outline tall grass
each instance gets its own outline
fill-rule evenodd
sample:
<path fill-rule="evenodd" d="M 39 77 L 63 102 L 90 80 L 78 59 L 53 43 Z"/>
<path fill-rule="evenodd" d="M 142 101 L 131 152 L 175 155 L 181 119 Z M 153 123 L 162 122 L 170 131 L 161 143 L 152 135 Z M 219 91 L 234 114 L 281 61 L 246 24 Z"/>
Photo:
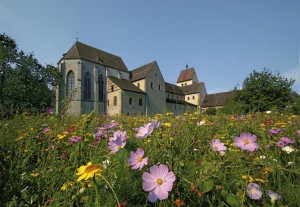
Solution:
<path fill-rule="evenodd" d="M 122 116 L 112 117 L 89 114 L 78 117 L 64 117 L 52 115 L 34 115 L 24 114 L 17 116 L 10 120 L 4 120 L 0 122 L 0 157 L 1 175 L 0 188 L 0 206 L 117 206 L 117 198 L 121 206 L 273 206 L 298 206 L 300 202 L 299 134 L 300 126 L 300 117 L 295 115 L 269 114 L 253 114 L 237 116 L 221 115 L 214 116 L 195 113 L 175 117 L 171 114 L 159 115 L 152 117 L 140 117 Z M 164 164 L 175 174 L 176 179 L 167 199 L 153 203 L 148 201 L 148 193 L 143 190 L 142 174 L 149 171 L 150 166 Z M 257 141 L 260 147 L 254 152 L 244 151 L 234 146 L 234 138 L 245 132 L 249 132 L 257 136 Z M 106 168 L 100 175 L 77 183 L 76 170 L 89 162 L 98 164 Z M 138 148 L 143 148 L 149 164 L 140 170 L 132 170 L 128 163 L 129 153 Z M 127 131 L 126 145 L 113 155 L 108 148 L 108 140 L 116 130 Z M 142 139 L 135 138 L 137 128 L 153 120 L 158 119 L 163 125 L 153 130 L 148 138 Z M 107 131 L 107 138 L 103 138 L 98 143 L 95 136 L 96 128 L 116 121 L 120 122 L 117 127 Z M 247 194 L 246 188 L 250 182 L 258 183 L 262 191 L 262 197 L 256 201 Z M 212 139 L 219 139 L 228 147 L 224 155 L 212 150 L 210 144 Z M 281 137 L 287 137 L 296 142 L 288 145 L 295 151 L 288 153 L 276 144 Z M 268 189 L 280 194 L 282 198 L 272 203 L 270 198 L 266 193 Z M 271 128 L 279 128 L 283 130 L 278 134 L 269 134 Z M 69 138 L 77 136 L 83 138 L 75 143 L 70 143 Z M 200 125 L 200 121 L 205 124 Z"/>

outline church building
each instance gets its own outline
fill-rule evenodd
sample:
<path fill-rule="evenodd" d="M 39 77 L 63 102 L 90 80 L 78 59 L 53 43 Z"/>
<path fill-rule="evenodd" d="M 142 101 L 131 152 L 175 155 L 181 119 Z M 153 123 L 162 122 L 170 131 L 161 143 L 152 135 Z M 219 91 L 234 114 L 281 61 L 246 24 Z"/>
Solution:
<path fill-rule="evenodd" d="M 61 84 L 57 85 L 55 89 L 56 93 L 56 113 L 60 113 L 65 106 L 69 116 L 76 116 L 94 111 L 98 115 L 103 114 L 116 115 L 120 114 L 131 115 L 153 115 L 159 113 L 173 112 L 176 115 L 185 113 L 187 111 L 191 112 L 200 111 L 200 108 L 206 94 L 205 86 L 203 82 L 199 82 L 194 68 L 187 68 L 181 71 L 176 84 L 166 83 L 158 65 L 156 61 L 151 62 L 135 69 L 129 71 L 121 57 L 117 56 L 87 45 L 77 41 L 61 59 L 58 63 L 58 68 L 61 74 L 63 80 Z"/>

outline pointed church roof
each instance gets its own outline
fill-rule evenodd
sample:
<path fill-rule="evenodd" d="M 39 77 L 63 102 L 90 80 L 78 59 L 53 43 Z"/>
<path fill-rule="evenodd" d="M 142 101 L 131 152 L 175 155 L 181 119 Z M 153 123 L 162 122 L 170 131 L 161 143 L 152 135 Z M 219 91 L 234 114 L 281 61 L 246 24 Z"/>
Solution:
<path fill-rule="evenodd" d="M 111 76 L 109 77 L 108 77 L 112 82 L 116 84 L 119 88 L 123 90 L 128 91 L 139 93 L 141 93 L 145 94 L 145 92 L 136 86 L 128 80 L 121 79 Z"/>
<path fill-rule="evenodd" d="M 135 81 L 140 80 L 145 78 L 150 70 L 156 65 L 158 64 L 156 63 L 158 62 L 155 61 L 151 62 L 135 69 L 131 71 L 131 76 L 130 81 Z"/>
<path fill-rule="evenodd" d="M 125 64 L 121 58 L 115 55 L 106 52 L 95 48 L 80 42 L 76 42 L 70 49 L 63 57 L 61 60 L 68 59 L 81 59 L 89 61 L 109 67 L 123 71 L 128 72 L 128 70 Z"/>
<path fill-rule="evenodd" d="M 187 68 L 189 69 L 181 70 L 181 71 L 177 81 L 177 83 L 183 82 L 187 81 L 192 80 L 195 75 L 196 75 L 197 78 L 197 76 L 195 72 L 194 68 Z"/>

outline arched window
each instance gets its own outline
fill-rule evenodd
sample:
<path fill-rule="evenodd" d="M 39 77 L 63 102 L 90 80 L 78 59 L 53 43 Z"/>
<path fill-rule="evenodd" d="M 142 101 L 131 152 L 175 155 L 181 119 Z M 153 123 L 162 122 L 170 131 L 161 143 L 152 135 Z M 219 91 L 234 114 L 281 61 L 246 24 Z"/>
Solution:
<path fill-rule="evenodd" d="M 75 82 L 75 75 L 73 71 L 69 71 L 67 75 L 67 87 L 66 91 L 67 93 L 67 97 L 72 98 L 74 97 L 73 92 L 74 94 Z"/>
<path fill-rule="evenodd" d="M 101 74 L 98 78 L 98 83 L 99 85 L 98 84 L 99 95 L 98 93 L 99 97 L 99 101 L 104 101 L 104 82 L 103 77 Z"/>
<path fill-rule="evenodd" d="M 86 74 L 85 72 L 84 79 L 84 100 L 91 100 L 91 76 L 89 72 L 87 72 Z"/>

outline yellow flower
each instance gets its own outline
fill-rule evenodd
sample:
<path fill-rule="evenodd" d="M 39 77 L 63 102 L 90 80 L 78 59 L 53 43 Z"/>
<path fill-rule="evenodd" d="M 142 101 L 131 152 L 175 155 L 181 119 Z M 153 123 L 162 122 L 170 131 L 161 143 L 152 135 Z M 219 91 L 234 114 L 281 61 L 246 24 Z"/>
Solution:
<path fill-rule="evenodd" d="M 161 125 L 168 127 L 172 126 L 171 125 L 170 123 L 164 123 Z"/>
<path fill-rule="evenodd" d="M 66 136 L 64 135 L 59 134 L 58 133 L 57 138 L 62 139 Z"/>
<path fill-rule="evenodd" d="M 266 182 L 266 181 L 262 179 L 256 178 L 255 181 L 262 182 L 262 183 Z"/>
<path fill-rule="evenodd" d="M 74 186 L 73 182 L 67 181 L 67 182 L 63 184 L 63 186 L 59 189 L 62 191 L 66 191 L 68 187 L 68 186 L 73 187 Z"/>
<path fill-rule="evenodd" d="M 34 177 L 36 177 L 40 174 L 38 173 L 37 173 L 30 174 Z"/>
<path fill-rule="evenodd" d="M 104 167 L 100 165 L 96 164 L 92 164 L 92 162 L 88 162 L 86 166 L 84 165 L 78 168 L 77 171 L 76 175 L 80 175 L 80 176 L 77 180 L 77 182 L 81 181 L 82 179 L 86 180 L 92 177 L 94 177 L 94 175 L 101 175 L 101 173 L 104 169 Z"/>

